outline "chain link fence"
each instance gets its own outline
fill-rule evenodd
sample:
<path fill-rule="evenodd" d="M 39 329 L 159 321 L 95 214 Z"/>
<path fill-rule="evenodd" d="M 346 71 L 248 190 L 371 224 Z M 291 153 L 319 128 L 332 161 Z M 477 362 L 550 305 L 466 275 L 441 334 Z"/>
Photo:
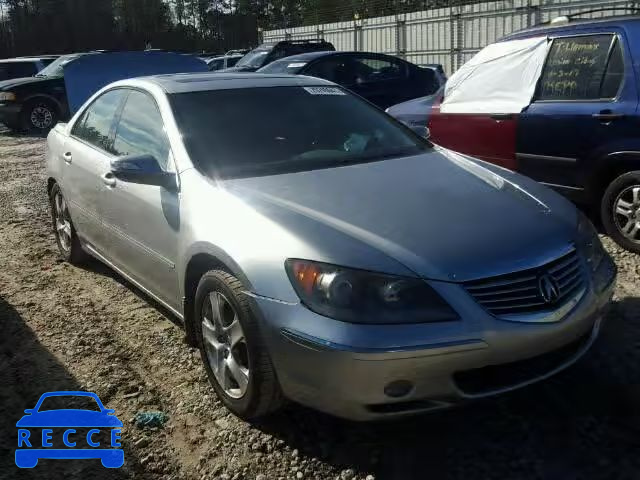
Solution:
<path fill-rule="evenodd" d="M 621 0 L 507 0 L 467 4 L 459 4 L 413 12 L 401 13 L 380 17 L 362 18 L 354 11 L 353 20 L 283 29 L 263 31 L 263 41 L 274 41 L 294 39 L 322 38 L 334 44 L 337 50 L 350 51 L 368 51 L 396 55 L 417 64 L 441 64 L 447 73 L 451 74 L 483 47 L 510 33 L 547 21 L 559 16 L 589 11 L 583 18 L 596 18 L 628 14 L 630 10 L 640 6 L 640 2 Z"/>

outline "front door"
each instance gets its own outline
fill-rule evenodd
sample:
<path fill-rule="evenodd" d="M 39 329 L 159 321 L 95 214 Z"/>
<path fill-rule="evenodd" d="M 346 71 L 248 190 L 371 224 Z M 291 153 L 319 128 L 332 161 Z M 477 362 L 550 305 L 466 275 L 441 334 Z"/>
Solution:
<path fill-rule="evenodd" d="M 101 177 L 110 166 L 110 140 L 116 114 L 124 97 L 124 91 L 119 89 L 106 92 L 95 100 L 84 112 L 72 126 L 70 136 L 66 139 L 63 151 L 64 167 L 62 177 L 62 188 L 74 224 L 78 234 L 87 242 L 100 248 L 102 244 L 103 234 L 99 200 L 103 185 Z"/>
<path fill-rule="evenodd" d="M 101 202 L 108 243 L 106 250 L 109 260 L 143 286 L 173 308 L 180 311 L 176 265 L 178 233 L 180 225 L 179 206 L 179 194 L 158 186 L 125 182 L 111 177 L 111 184 L 103 188 Z M 113 153 L 119 157 L 146 154 L 153 155 L 164 170 L 175 171 L 169 142 L 165 132 L 162 117 L 153 97 L 149 93 L 131 89 L 114 132 Z"/>
<path fill-rule="evenodd" d="M 432 142 L 452 150 L 462 153 L 511 169 L 516 170 L 515 154 L 516 150 L 516 129 L 518 124 L 519 114 L 460 113 L 441 113 L 439 101 L 432 108 L 429 118 L 429 126 Z"/>
<path fill-rule="evenodd" d="M 601 161 L 606 154 L 616 150 L 616 144 L 624 145 L 626 139 L 637 137 L 638 131 L 634 118 L 638 102 L 633 63 L 622 31 L 613 32 L 608 28 L 606 33 L 561 37 L 554 38 L 533 102 L 520 116 L 517 140 L 518 170 L 528 176 L 556 187 L 571 196 L 579 197 L 581 191 L 587 187 L 593 171 L 592 162 Z"/>

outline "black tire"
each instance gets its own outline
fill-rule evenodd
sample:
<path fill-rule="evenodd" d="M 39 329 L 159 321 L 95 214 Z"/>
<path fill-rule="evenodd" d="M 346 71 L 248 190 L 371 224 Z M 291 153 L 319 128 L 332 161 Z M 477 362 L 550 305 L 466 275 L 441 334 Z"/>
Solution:
<path fill-rule="evenodd" d="M 632 225 L 629 222 L 635 221 L 640 224 L 640 201 L 633 202 L 633 191 L 636 187 L 640 188 L 640 171 L 634 171 L 624 174 L 613 180 L 606 190 L 601 203 L 601 217 L 604 228 L 610 237 L 623 248 L 640 255 L 640 230 L 634 235 L 635 239 L 630 238 L 623 230 L 625 225 Z M 632 206 L 630 210 L 630 218 L 615 212 L 621 199 L 626 202 L 625 198 L 632 201 Z"/>
<path fill-rule="evenodd" d="M 196 290 L 194 306 L 194 321 L 196 325 L 195 331 L 197 343 L 210 382 L 223 404 L 233 413 L 239 417 L 248 420 L 255 419 L 273 413 L 283 405 L 284 401 L 275 371 L 262 336 L 257 320 L 251 311 L 248 297 L 243 293 L 244 287 L 239 280 L 227 272 L 219 270 L 208 271 L 201 279 Z M 205 302 L 213 291 L 221 293 L 234 309 L 243 331 L 246 340 L 247 360 L 249 372 L 246 390 L 240 398 L 235 398 L 227 394 L 216 378 L 210 363 L 203 337 L 203 330 Z"/>
<path fill-rule="evenodd" d="M 21 114 L 21 123 L 22 129 L 31 133 L 42 135 L 46 135 L 57 123 L 59 116 L 58 109 L 51 101 L 44 99 L 35 99 L 26 103 L 23 108 Z"/>
<path fill-rule="evenodd" d="M 63 240 L 63 236 L 58 228 L 58 219 L 59 221 L 58 208 L 56 202 L 56 197 L 59 196 L 64 200 L 60 187 L 56 183 L 51 189 L 49 197 L 50 201 L 52 224 L 57 245 L 62 259 L 67 262 L 76 265 L 82 264 L 87 261 L 88 256 L 84 250 L 83 250 L 70 216 L 67 207 L 65 206 L 63 215 L 69 223 L 70 233 L 70 241 Z"/>

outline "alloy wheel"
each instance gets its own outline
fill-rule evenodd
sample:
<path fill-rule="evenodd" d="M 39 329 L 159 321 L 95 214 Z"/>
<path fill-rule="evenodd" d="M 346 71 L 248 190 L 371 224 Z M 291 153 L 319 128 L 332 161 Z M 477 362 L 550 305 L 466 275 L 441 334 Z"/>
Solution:
<path fill-rule="evenodd" d="M 41 130 L 45 130 L 51 127 L 53 122 L 53 112 L 45 105 L 40 104 L 34 107 L 31 112 L 30 117 L 31 124 L 36 128 Z"/>
<path fill-rule="evenodd" d="M 229 397 L 236 399 L 243 397 L 247 389 L 250 376 L 247 341 L 236 310 L 226 297 L 220 291 L 211 291 L 205 300 L 202 309 L 202 338 L 209 364 L 218 384 Z"/>
<path fill-rule="evenodd" d="M 633 185 L 623 190 L 618 196 L 614 203 L 614 219 L 616 226 L 623 236 L 634 242 L 640 242 L 640 185 Z"/>
<path fill-rule="evenodd" d="M 64 198 L 60 192 L 57 192 L 54 197 L 54 213 L 56 234 L 58 238 L 61 247 L 66 254 L 71 250 L 72 240 L 72 232 L 71 221 L 66 202 Z"/>

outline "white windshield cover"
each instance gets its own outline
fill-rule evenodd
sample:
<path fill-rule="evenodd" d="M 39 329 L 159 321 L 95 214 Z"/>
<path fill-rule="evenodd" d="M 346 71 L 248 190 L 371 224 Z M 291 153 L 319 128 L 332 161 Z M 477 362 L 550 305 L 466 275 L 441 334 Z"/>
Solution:
<path fill-rule="evenodd" d="M 546 56 L 549 44 L 547 37 L 534 38 L 494 43 L 483 49 L 451 76 L 446 85 L 444 98 L 440 110 L 444 113 L 519 113 L 531 102 Z"/>

